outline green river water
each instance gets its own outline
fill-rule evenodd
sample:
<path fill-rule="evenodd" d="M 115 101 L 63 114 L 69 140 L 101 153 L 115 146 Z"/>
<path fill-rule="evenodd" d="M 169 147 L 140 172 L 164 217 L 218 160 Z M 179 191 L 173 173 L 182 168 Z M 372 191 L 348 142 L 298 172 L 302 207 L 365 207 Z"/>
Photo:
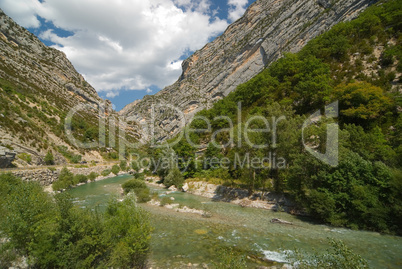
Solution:
<path fill-rule="evenodd" d="M 286 213 L 250 208 L 245 208 L 225 202 L 213 202 L 207 198 L 180 192 L 175 192 L 166 195 L 176 198 L 174 202 L 193 208 L 206 210 L 212 213 L 211 218 L 205 218 L 197 214 L 185 213 L 180 213 L 171 209 L 145 204 L 140 205 L 150 213 L 150 217 L 154 230 L 152 235 L 150 260 L 153 267 L 168 268 L 178 268 L 189 263 L 196 264 L 209 263 L 219 260 L 219 253 L 217 249 L 222 246 L 233 246 L 249 256 L 258 255 L 279 262 L 286 262 L 286 251 L 297 249 L 312 253 L 316 251 L 321 253 L 330 247 L 327 238 L 341 239 L 348 246 L 367 260 L 372 268 L 402 268 L 402 237 L 383 235 L 377 233 L 329 227 L 324 225 L 317 225 Z M 105 205 L 110 198 L 119 194 L 122 183 L 131 178 L 130 176 L 118 176 L 111 178 L 83 185 L 69 191 L 79 206 L 91 208 L 97 205 L 101 207 Z M 270 223 L 271 218 L 279 218 L 291 222 L 295 225 L 285 225 Z M 161 195 L 165 195 L 167 190 L 155 187 L 150 188 Z"/>

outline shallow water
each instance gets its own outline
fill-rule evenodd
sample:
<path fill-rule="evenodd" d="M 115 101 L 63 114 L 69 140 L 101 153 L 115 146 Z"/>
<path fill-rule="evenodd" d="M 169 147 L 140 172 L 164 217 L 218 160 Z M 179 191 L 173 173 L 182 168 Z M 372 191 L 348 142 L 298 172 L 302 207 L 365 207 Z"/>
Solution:
<path fill-rule="evenodd" d="M 329 248 L 328 238 L 340 239 L 357 253 L 368 260 L 372 268 L 402 268 L 402 237 L 383 235 L 374 232 L 357 231 L 314 224 L 285 213 L 259 209 L 243 208 L 237 205 L 221 202 L 212 202 L 210 199 L 180 192 L 175 192 L 166 195 L 175 198 L 175 202 L 192 208 L 201 209 L 211 212 L 212 216 L 208 219 L 197 214 L 185 213 L 180 213 L 170 209 L 144 204 L 140 205 L 150 212 L 151 221 L 154 228 L 151 244 L 152 248 L 151 259 L 152 265 L 173 268 L 190 263 L 194 264 L 209 263 L 219 260 L 219 254 L 218 249 L 222 246 L 234 246 L 247 255 L 265 256 L 266 258 L 280 262 L 286 262 L 286 251 L 297 249 L 311 253 L 315 251 L 322 252 Z M 69 191 L 74 198 L 76 203 L 82 207 L 104 206 L 110 198 L 119 195 L 121 184 L 132 177 L 128 176 L 119 176 L 80 186 Z M 270 223 L 271 218 L 279 218 L 293 223 L 295 225 L 285 225 Z M 154 187 L 150 188 L 161 195 L 165 195 L 167 190 Z"/>

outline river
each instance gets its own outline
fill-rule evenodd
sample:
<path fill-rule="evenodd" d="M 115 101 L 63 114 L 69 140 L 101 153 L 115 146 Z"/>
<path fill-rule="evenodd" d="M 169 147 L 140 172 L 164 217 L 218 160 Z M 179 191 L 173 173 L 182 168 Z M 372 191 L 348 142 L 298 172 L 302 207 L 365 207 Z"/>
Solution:
<path fill-rule="evenodd" d="M 180 192 L 168 193 L 167 197 L 174 197 L 174 202 L 193 208 L 206 210 L 211 213 L 211 218 L 205 218 L 197 214 L 177 212 L 171 209 L 145 204 L 140 205 L 150 213 L 151 224 L 155 228 L 152 235 L 150 260 L 152 266 L 164 268 L 178 268 L 188 264 L 207 264 L 219 260 L 219 247 L 224 246 L 233 246 L 249 256 L 258 255 L 279 262 L 286 262 L 286 251 L 298 250 L 311 253 L 315 251 L 322 252 L 330 248 L 328 238 L 340 239 L 349 247 L 368 261 L 372 268 L 402 268 L 402 237 L 383 235 L 378 233 L 345 229 L 316 224 L 285 213 L 260 209 L 246 208 L 223 202 L 213 202 L 207 198 Z M 123 175 L 99 181 L 90 183 L 71 189 L 70 193 L 80 207 L 92 208 L 96 205 L 103 207 L 112 196 L 119 195 L 121 184 L 132 177 Z M 269 222 L 273 218 L 279 218 L 293 223 L 293 225 L 282 225 Z M 167 190 L 151 186 L 152 191 L 156 192 L 160 195 L 166 195 Z M 251 266 L 256 264 L 250 262 Z"/>

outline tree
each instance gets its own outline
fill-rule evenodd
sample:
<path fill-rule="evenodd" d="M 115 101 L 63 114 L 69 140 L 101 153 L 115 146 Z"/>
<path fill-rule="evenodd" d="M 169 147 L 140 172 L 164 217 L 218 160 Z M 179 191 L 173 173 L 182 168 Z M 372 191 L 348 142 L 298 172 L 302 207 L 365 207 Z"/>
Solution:
<path fill-rule="evenodd" d="M 70 186 L 74 185 L 74 175 L 73 173 L 69 171 L 67 167 L 63 167 L 63 168 L 60 172 L 58 180 L 55 181 L 52 185 L 53 190 L 56 191 L 57 191 L 69 188 Z"/>
<path fill-rule="evenodd" d="M 334 91 L 334 97 L 339 100 L 340 114 L 344 121 L 359 124 L 366 124 L 372 121 L 380 119 L 389 108 L 393 105 L 393 101 L 388 97 L 387 97 L 382 89 L 365 82 L 358 82 L 339 86 Z"/>
<path fill-rule="evenodd" d="M 122 171 L 126 171 L 129 167 L 127 167 L 127 161 L 125 160 L 121 160 L 120 163 L 120 168 Z"/>
<path fill-rule="evenodd" d="M 177 187 L 178 189 L 182 188 L 184 182 L 184 178 L 182 174 L 178 168 L 176 167 L 172 168 L 174 169 L 169 170 L 169 171 L 168 175 L 164 178 L 163 184 L 167 187 L 169 187 L 173 185 Z"/>
<path fill-rule="evenodd" d="M 51 151 L 48 151 L 46 155 L 45 156 L 44 160 L 47 166 L 48 165 L 54 165 L 54 157 Z"/>
<path fill-rule="evenodd" d="M 2 267 L 12 266 L 12 262 L 21 255 L 25 256 L 30 268 L 144 268 L 149 250 L 149 240 L 152 229 L 150 225 L 148 215 L 144 210 L 137 206 L 133 197 L 126 197 L 121 203 L 115 199 L 110 201 L 107 206 L 106 211 L 85 209 L 74 206 L 71 197 L 66 193 L 57 194 L 53 197 L 46 193 L 37 182 L 25 182 L 9 174 L 2 174 L 0 178 L 0 228 L 2 236 L 8 239 L 1 244 L 0 253 Z M 3 260 L 4 256 L 9 259 Z"/>
<path fill-rule="evenodd" d="M 88 179 L 92 181 L 93 181 L 100 175 L 94 172 L 92 172 L 88 175 Z"/>
<path fill-rule="evenodd" d="M 111 171 L 113 174 L 117 175 L 120 171 L 120 167 L 117 165 L 113 165 Z"/>

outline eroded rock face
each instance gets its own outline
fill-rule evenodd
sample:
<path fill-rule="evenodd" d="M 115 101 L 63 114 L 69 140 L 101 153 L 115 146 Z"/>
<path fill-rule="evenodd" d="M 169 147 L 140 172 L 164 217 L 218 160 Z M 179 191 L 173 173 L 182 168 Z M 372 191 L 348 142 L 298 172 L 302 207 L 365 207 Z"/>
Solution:
<path fill-rule="evenodd" d="M 190 120 L 196 112 L 209 107 L 215 102 L 226 96 L 235 89 L 238 85 L 247 81 L 260 72 L 268 65 L 282 56 L 284 52 L 297 52 L 310 40 L 329 29 L 339 22 L 351 20 L 367 7 L 378 1 L 374 0 L 345 0 L 341 1 L 319 0 L 296 1 L 292 0 L 258 0 L 250 6 L 242 18 L 231 24 L 223 34 L 197 51 L 182 63 L 182 74 L 174 84 L 167 87 L 153 96 L 146 96 L 141 100 L 128 105 L 120 112 L 121 115 L 136 121 L 150 124 L 151 118 L 151 113 L 155 114 L 155 134 L 157 140 L 162 140 L 179 133 L 184 122 L 181 118 L 180 113 L 168 108 L 166 104 L 172 105 L 182 111 L 186 123 Z M 153 128 L 144 131 L 148 137 L 152 137 L 149 131 Z M 151 107 L 155 108 L 153 113 Z"/>
<path fill-rule="evenodd" d="M 0 168 L 5 168 L 9 166 L 11 164 L 15 157 L 16 153 L 4 147 L 0 146 Z"/>
<path fill-rule="evenodd" d="M 57 150 L 58 146 L 66 147 L 75 154 L 85 155 L 86 161 L 103 161 L 101 156 L 97 151 L 97 145 L 93 146 L 93 151 L 88 150 L 83 153 L 68 136 L 65 126 L 67 115 L 73 115 L 76 122 L 80 122 L 82 128 L 70 131 L 76 140 L 82 138 L 87 130 L 97 130 L 100 121 L 106 123 L 110 118 L 117 131 L 122 126 L 115 120 L 116 112 L 112 110 L 110 101 L 101 99 L 95 90 L 74 67 L 63 52 L 46 46 L 34 35 L 16 23 L 0 9 L 0 143 L 12 146 L 17 153 L 26 153 L 32 155 L 32 164 L 37 165 L 44 164 L 44 158 L 48 151 L 52 151 L 57 164 L 65 163 L 66 159 Z M 136 140 L 136 134 L 132 127 L 123 125 L 127 139 Z M 96 143 L 97 137 L 93 135 L 88 141 Z"/>

